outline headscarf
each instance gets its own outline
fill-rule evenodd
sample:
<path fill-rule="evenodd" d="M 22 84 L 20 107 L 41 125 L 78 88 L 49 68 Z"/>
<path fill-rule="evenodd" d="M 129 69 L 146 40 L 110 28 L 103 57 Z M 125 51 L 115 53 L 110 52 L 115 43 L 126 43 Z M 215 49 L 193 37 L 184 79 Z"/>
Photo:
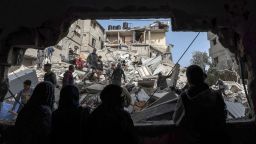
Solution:
<path fill-rule="evenodd" d="M 55 99 L 54 96 L 54 88 L 52 83 L 50 82 L 45 81 L 40 83 L 35 87 L 35 88 L 31 97 L 27 104 L 29 106 L 37 106 L 44 105 L 48 106 L 53 109 L 54 99 Z"/>
<path fill-rule="evenodd" d="M 79 92 L 78 88 L 72 85 L 68 85 L 66 86 L 61 89 L 60 96 L 59 105 L 59 109 L 63 109 L 76 108 L 79 106 Z"/>
<path fill-rule="evenodd" d="M 100 95 L 101 100 L 104 105 L 107 105 L 113 107 L 121 107 L 123 104 L 123 99 L 121 95 L 122 93 L 122 89 L 121 87 L 116 85 L 111 84 L 107 86 L 102 90 L 102 91 Z"/>

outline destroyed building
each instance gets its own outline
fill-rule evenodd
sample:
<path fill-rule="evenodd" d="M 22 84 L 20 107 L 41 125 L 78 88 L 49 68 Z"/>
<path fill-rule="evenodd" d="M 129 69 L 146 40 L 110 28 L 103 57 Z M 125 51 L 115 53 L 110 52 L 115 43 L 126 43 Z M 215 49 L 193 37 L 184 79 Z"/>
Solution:
<path fill-rule="evenodd" d="M 58 2 L 50 0 L 38 1 L 26 0 L 28 1 L 0 1 L 0 7 L 2 20 L 0 24 L 0 79 L 1 87 L 0 92 L 1 100 L 6 95 L 8 86 L 8 70 L 11 65 L 20 65 L 26 49 L 30 47 L 38 49 L 43 49 L 48 46 L 55 45 L 67 34 L 69 26 L 75 21 L 80 18 L 85 19 L 91 18 L 95 19 L 124 18 L 159 18 L 161 17 L 172 18 L 172 29 L 175 31 L 211 31 L 218 35 L 220 41 L 224 47 L 237 54 L 241 57 L 240 62 L 247 66 L 248 74 L 248 92 L 247 99 L 252 111 L 252 116 L 246 119 L 231 120 L 227 120 L 227 130 L 232 144 L 250 144 L 255 143 L 255 133 L 256 79 L 256 44 L 255 40 L 256 28 L 255 0 L 218 0 L 214 1 L 196 0 L 192 1 L 178 0 L 180 1 L 170 0 L 151 1 L 137 0 L 124 1 L 116 0 L 110 1 L 96 0 L 92 1 L 86 0 L 82 0 L 64 1 Z M 135 127 L 143 144 L 154 143 L 158 144 L 163 143 L 177 143 L 175 140 L 178 129 L 171 120 L 160 120 L 154 117 L 145 122 L 142 117 L 141 122 L 135 122 Z M 8 127 L 8 124 L 1 124 L 1 137 L 4 136 L 4 128 Z M 151 109 L 148 113 L 150 114 L 158 112 Z M 235 118 L 237 114 L 233 114 Z"/>
<path fill-rule="evenodd" d="M 104 45 L 104 41 L 105 31 L 103 27 L 95 20 L 81 20 L 79 19 L 72 24 L 69 29 L 69 32 L 66 37 L 65 37 L 61 40 L 59 42 L 55 47 L 61 50 L 61 55 L 63 60 L 69 60 L 70 50 L 71 50 L 77 55 L 83 55 L 83 53 L 92 51 L 93 48 L 100 49 L 102 49 Z"/>
<path fill-rule="evenodd" d="M 130 27 L 128 22 L 124 22 L 122 28 L 120 25 L 116 26 L 110 25 L 108 26 L 108 30 L 106 30 L 106 47 L 116 48 L 123 49 L 128 49 L 142 56 L 153 57 L 157 55 L 166 53 L 166 52 L 170 53 L 170 47 L 168 50 L 168 47 L 166 43 L 166 32 L 168 32 L 169 28 L 168 24 L 158 21 L 157 21 L 152 24 L 148 26 L 140 27 Z M 169 60 L 170 58 L 172 56 L 169 56 Z"/>
<path fill-rule="evenodd" d="M 219 70 L 228 69 L 232 69 L 238 71 L 238 66 L 235 58 L 235 54 L 232 53 L 221 44 L 217 35 L 213 34 L 212 32 L 208 32 L 207 35 L 207 37 L 210 42 L 209 55 L 212 59 L 212 61 L 216 66 Z"/>

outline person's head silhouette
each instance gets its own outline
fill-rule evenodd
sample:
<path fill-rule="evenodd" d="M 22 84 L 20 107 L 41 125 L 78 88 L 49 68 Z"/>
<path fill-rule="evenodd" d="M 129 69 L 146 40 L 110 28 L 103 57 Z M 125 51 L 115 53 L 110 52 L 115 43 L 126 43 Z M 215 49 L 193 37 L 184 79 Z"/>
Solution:
<path fill-rule="evenodd" d="M 207 76 L 203 71 L 201 67 L 197 65 L 192 65 L 188 67 L 186 72 L 187 80 L 190 86 L 191 85 L 199 85 L 203 83 L 204 83 L 205 80 Z"/>
<path fill-rule="evenodd" d="M 100 96 L 102 103 L 102 104 L 107 105 L 111 107 L 122 107 L 123 105 L 123 99 L 121 95 L 122 93 L 122 88 L 120 86 L 111 84 L 107 86 L 106 86 L 101 93 Z"/>

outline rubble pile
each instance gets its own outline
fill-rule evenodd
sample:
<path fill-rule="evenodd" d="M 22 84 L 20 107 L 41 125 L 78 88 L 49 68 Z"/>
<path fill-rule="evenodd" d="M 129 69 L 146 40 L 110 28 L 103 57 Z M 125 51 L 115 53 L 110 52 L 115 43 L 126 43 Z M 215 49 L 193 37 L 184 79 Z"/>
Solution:
<path fill-rule="evenodd" d="M 91 73 L 85 66 L 82 70 L 76 70 L 73 74 L 76 86 L 80 89 L 80 104 L 84 107 L 89 107 L 92 109 L 96 108 L 101 102 L 100 97 L 100 93 L 109 82 L 106 75 L 106 71 L 110 68 L 112 64 L 122 63 L 124 72 L 126 76 L 126 82 L 122 82 L 123 92 L 123 96 L 125 100 L 125 108 L 128 112 L 132 113 L 134 117 L 138 117 L 142 118 L 150 115 L 150 119 L 158 119 L 158 117 L 165 117 L 170 115 L 172 109 L 173 111 L 178 95 L 169 89 L 170 86 L 175 86 L 180 89 L 184 87 L 187 83 L 186 74 L 186 69 L 174 64 L 170 61 L 170 62 L 163 61 L 162 55 L 157 55 L 151 58 L 139 55 L 132 51 L 120 49 L 107 48 L 97 51 L 98 56 L 102 56 L 103 64 L 104 68 L 99 80 L 96 74 L 92 75 L 93 79 L 88 79 Z M 239 83 L 232 81 L 224 81 L 225 85 L 227 86 L 225 90 L 225 99 L 229 113 L 229 118 L 239 118 L 247 116 L 249 111 L 248 101 L 247 101 L 243 87 Z M 68 68 L 70 64 L 63 62 L 52 63 L 52 71 L 56 74 L 59 88 L 55 88 L 56 104 L 57 105 L 59 97 L 59 93 L 62 83 L 63 75 Z M 157 89 L 156 82 L 157 76 L 160 72 L 166 76 L 172 73 L 171 77 L 166 79 L 168 87 L 162 90 Z M 43 80 L 44 73 L 43 69 L 37 69 L 33 67 L 31 68 L 35 70 L 39 82 Z M 151 109 L 157 111 L 156 115 L 150 113 Z M 213 85 L 212 88 L 217 90 L 219 86 Z M 172 108 L 167 108 L 163 111 L 164 106 L 172 106 Z M 84 54 L 84 60 L 88 54 Z M 21 67 L 21 69 L 29 69 L 27 68 Z M 141 115 L 137 114 L 141 112 Z"/>
<path fill-rule="evenodd" d="M 239 118 L 250 117 L 251 113 L 249 104 L 247 99 L 246 96 L 243 85 L 233 81 L 223 81 L 225 86 L 224 95 L 223 95 L 226 105 L 227 105 L 227 109 L 229 113 L 230 118 Z M 212 87 L 213 89 L 218 90 L 218 86 L 217 85 L 213 85 Z M 247 87 L 246 88 L 247 90 Z M 230 116 L 231 115 L 233 116 Z"/>
<path fill-rule="evenodd" d="M 125 73 L 126 77 L 126 83 L 123 82 L 123 88 L 125 92 L 124 94 L 129 104 L 130 105 L 126 105 L 127 110 L 132 113 L 133 112 L 140 111 L 154 101 L 164 96 L 169 92 L 168 88 L 164 90 L 160 91 L 156 91 L 156 81 L 157 75 L 160 71 L 164 75 L 168 75 L 174 67 L 174 65 L 171 61 L 167 63 L 167 62 L 162 60 L 162 56 L 160 55 L 151 58 L 144 56 L 139 55 L 133 51 L 125 50 L 121 49 L 105 48 L 97 51 L 97 55 L 102 57 L 104 68 L 102 75 L 100 76 L 100 80 L 89 80 L 85 78 L 90 74 L 85 66 L 82 71 L 76 69 L 73 75 L 75 78 L 75 82 L 79 89 L 81 94 L 80 99 L 80 103 L 84 106 L 88 106 L 94 109 L 100 102 L 99 95 L 101 91 L 109 82 L 106 78 L 106 70 L 110 68 L 111 64 L 124 63 L 123 69 Z M 62 82 L 64 72 L 65 72 L 70 64 L 63 62 L 59 63 L 52 63 L 52 71 L 56 73 L 59 85 L 61 88 L 61 80 Z M 178 75 L 178 84 L 181 88 L 186 82 L 184 71 Z M 36 70 L 39 81 L 43 80 L 44 71 L 41 69 Z M 167 79 L 169 86 L 171 83 L 171 78 Z M 84 58 L 90 54 L 88 53 L 84 53 Z M 93 76 L 96 77 L 96 74 Z"/>

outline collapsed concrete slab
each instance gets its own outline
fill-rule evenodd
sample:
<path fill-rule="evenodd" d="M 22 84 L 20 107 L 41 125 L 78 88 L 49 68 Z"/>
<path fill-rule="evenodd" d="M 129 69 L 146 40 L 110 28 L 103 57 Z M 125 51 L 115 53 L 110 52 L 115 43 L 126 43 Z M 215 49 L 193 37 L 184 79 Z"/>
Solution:
<path fill-rule="evenodd" d="M 170 100 L 157 105 L 151 107 L 143 110 L 139 112 L 136 112 L 131 115 L 134 122 L 135 123 L 139 123 L 141 122 L 146 123 L 152 121 L 172 120 L 172 116 L 174 112 L 177 100 Z"/>
<path fill-rule="evenodd" d="M 13 72 L 9 73 L 9 75 L 8 75 L 10 87 L 9 86 L 10 93 L 9 91 L 5 97 L 10 97 L 11 95 L 11 93 L 15 95 L 17 93 L 23 89 L 23 82 L 26 80 L 31 80 L 32 84 L 31 83 L 31 87 L 35 87 L 38 83 L 38 79 L 36 73 L 37 72 L 33 69 L 30 69 L 25 67 L 21 67 L 21 68 Z"/>
<path fill-rule="evenodd" d="M 102 91 L 106 85 L 98 84 L 94 84 L 86 88 L 87 92 L 88 93 L 92 94 L 96 94 Z"/>

